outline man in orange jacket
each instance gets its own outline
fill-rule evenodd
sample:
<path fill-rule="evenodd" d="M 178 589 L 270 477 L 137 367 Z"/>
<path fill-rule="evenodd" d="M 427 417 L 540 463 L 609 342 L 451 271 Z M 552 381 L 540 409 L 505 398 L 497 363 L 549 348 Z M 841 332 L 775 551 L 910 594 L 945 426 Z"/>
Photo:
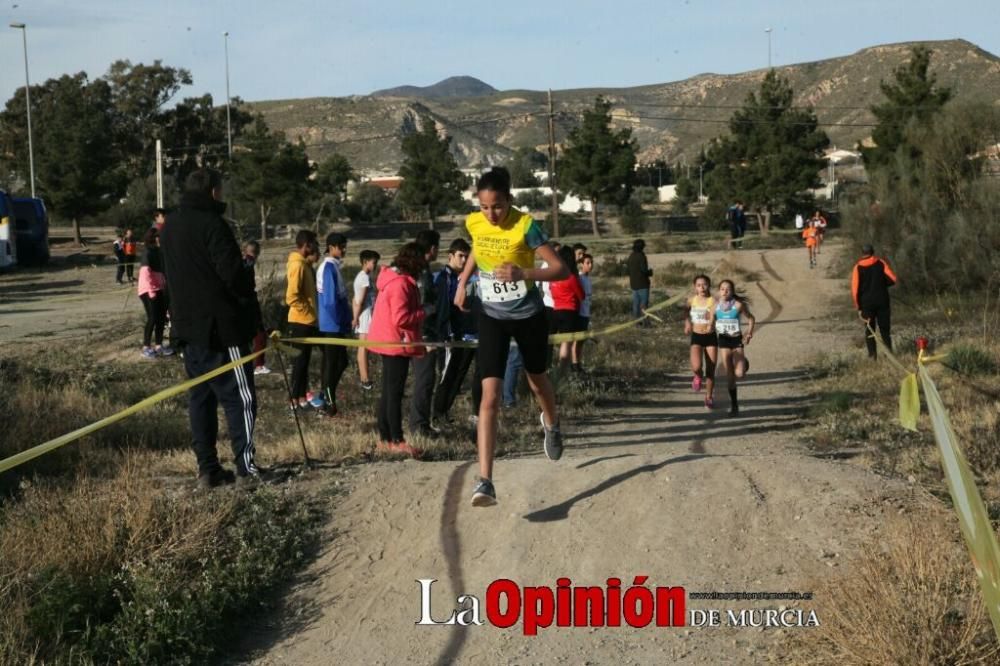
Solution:
<path fill-rule="evenodd" d="M 896 283 L 897 277 L 885 261 L 875 256 L 873 247 L 869 244 L 865 244 L 862 249 L 862 257 L 855 265 L 852 272 L 851 287 L 854 304 L 861 318 L 866 324 L 866 344 L 869 357 L 873 359 L 877 358 L 877 348 L 874 332 L 876 325 L 886 347 L 892 350 L 890 314 L 890 302 L 888 288 Z"/>

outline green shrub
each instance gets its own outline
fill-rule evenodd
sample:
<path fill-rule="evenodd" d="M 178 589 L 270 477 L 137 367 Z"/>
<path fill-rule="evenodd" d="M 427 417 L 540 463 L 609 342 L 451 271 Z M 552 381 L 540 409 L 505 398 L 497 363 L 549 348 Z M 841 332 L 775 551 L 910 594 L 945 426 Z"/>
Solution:
<path fill-rule="evenodd" d="M 945 363 L 958 372 L 968 375 L 992 374 L 997 372 L 997 365 L 992 355 L 985 351 L 971 345 L 959 344 L 949 349 Z"/>

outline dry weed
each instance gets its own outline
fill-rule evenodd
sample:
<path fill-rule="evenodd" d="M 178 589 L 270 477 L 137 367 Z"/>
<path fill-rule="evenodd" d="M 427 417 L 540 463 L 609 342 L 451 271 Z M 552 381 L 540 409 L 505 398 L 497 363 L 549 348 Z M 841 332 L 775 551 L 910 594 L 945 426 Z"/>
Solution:
<path fill-rule="evenodd" d="M 813 586 L 821 626 L 792 636 L 793 662 L 821 666 L 850 664 L 935 666 L 996 663 L 1000 654 L 967 551 L 958 536 L 957 526 L 951 514 L 927 506 L 920 514 L 890 519 L 879 542 L 868 546 L 846 575 L 839 579 L 826 579 Z"/>

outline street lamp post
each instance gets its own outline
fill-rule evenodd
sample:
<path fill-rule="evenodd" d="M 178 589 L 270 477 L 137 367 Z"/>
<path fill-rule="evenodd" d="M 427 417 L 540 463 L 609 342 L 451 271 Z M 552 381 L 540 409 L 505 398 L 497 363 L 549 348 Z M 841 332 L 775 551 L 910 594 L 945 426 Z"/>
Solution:
<path fill-rule="evenodd" d="M 699 203 L 704 203 L 703 186 L 703 169 L 704 165 L 700 163 L 699 168 Z"/>
<path fill-rule="evenodd" d="M 31 119 L 30 86 L 26 37 L 26 24 L 22 23 L 9 23 L 11 28 L 22 30 L 25 72 L 25 88 L 28 142 L 29 154 L 30 185 L 31 197 L 35 199 L 35 172 L 33 154 L 33 144 Z"/>
<path fill-rule="evenodd" d="M 228 39 L 229 33 L 227 31 L 223 33 L 224 37 L 225 59 L 226 93 L 227 134 L 228 152 L 228 158 L 231 163 L 232 157 L 232 137 L 231 128 L 230 93 L 229 72 Z"/>
<path fill-rule="evenodd" d="M 771 38 L 772 28 L 768 26 L 765 30 L 767 35 L 768 43 L 768 69 L 772 68 L 772 61 Z"/>

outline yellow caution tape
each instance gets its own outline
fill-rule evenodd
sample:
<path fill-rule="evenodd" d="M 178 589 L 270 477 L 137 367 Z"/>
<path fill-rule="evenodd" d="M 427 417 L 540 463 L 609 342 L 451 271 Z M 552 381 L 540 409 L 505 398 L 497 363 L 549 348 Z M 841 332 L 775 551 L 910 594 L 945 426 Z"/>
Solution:
<path fill-rule="evenodd" d="M 269 350 L 262 350 L 245 356 L 202 375 L 158 392 L 123 410 L 98 421 L 4 459 L 0 461 L 0 474 L 102 429 L 127 417 L 177 395 L 254 359 Z M 475 342 L 437 342 L 409 343 L 333 338 L 283 338 L 275 331 L 270 338 L 270 350 L 279 349 L 293 355 L 300 353 L 292 344 L 328 345 L 332 344 L 353 347 L 390 346 L 464 347 L 469 348 L 477 346 Z M 550 336 L 550 342 L 561 342 L 610 334 L 640 323 L 641 318 L 593 332 L 565 334 Z M 682 295 L 659 303 L 647 309 L 647 313 L 664 308 L 680 300 Z"/>
<path fill-rule="evenodd" d="M 920 411 L 919 390 L 917 381 L 917 377 L 915 373 L 908 373 L 906 377 L 902 380 L 900 388 L 899 411 L 899 419 L 902 426 L 907 429 L 913 431 L 917 431 L 917 423 Z"/>
<path fill-rule="evenodd" d="M 1000 640 L 1000 550 L 987 512 L 966 459 L 959 445 L 938 390 L 924 364 L 919 363 L 918 370 L 935 436 L 940 450 L 946 479 L 962 532 L 968 546 L 984 597 L 985 603 L 998 638 Z"/>
<path fill-rule="evenodd" d="M 0 473 L 4 472 L 104 428 L 129 416 L 182 393 L 198 385 L 225 373 L 234 368 L 250 361 L 263 354 L 267 350 L 262 350 L 250 354 L 197 377 L 158 392 L 119 412 L 98 421 L 26 450 L 0 461 Z"/>

